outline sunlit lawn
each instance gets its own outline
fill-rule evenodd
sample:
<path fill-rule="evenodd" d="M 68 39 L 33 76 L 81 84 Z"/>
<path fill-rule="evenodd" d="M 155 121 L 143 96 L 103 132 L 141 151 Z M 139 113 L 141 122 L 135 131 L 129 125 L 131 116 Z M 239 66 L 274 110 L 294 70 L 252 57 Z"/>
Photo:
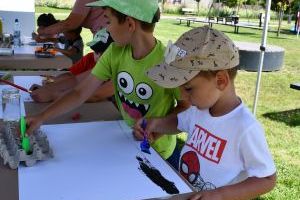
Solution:
<path fill-rule="evenodd" d="M 294 90 L 289 88 L 290 83 L 296 82 L 300 82 L 300 40 L 286 30 L 278 38 L 274 32 L 269 32 L 267 43 L 279 46 L 285 48 L 285 57 L 284 66 L 282 70 L 275 72 L 262 73 L 261 88 L 259 98 L 257 114 L 258 119 L 264 126 L 268 143 L 276 163 L 278 176 L 277 187 L 271 192 L 260 199 L 292 200 L 296 200 L 300 199 L 300 91 Z M 236 81 L 237 92 L 247 106 L 251 109 L 253 104 L 255 85 L 257 73 L 253 72 L 240 71 Z M 175 41 L 184 32 L 190 29 L 185 24 L 179 25 L 175 19 L 163 19 L 157 25 L 155 32 L 155 36 L 166 44 L 169 39 Z M 219 25 L 213 27 L 225 32 L 231 39 L 238 41 L 247 41 L 261 43 L 261 31 L 244 28 L 240 28 L 239 34 L 233 34 L 233 27 Z M 69 11 L 67 10 L 43 8 L 37 8 L 37 12 L 54 12 L 58 19 L 64 19 Z M 84 29 L 81 35 L 85 42 L 91 40 L 92 36 L 89 30 Z M 202 24 L 194 23 L 191 28 L 204 25 Z M 290 25 L 288 25 L 284 21 L 284 28 L 289 29 Z M 90 51 L 86 46 L 85 52 Z"/>

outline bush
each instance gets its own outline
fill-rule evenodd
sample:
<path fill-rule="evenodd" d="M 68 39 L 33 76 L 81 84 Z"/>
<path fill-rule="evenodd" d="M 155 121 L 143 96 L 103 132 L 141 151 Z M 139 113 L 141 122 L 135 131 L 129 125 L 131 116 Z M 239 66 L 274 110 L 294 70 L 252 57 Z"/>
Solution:
<path fill-rule="evenodd" d="M 75 0 L 35 0 L 35 5 L 37 6 L 48 7 L 59 8 L 63 8 L 72 9 L 73 6 L 75 2 Z"/>
<path fill-rule="evenodd" d="M 258 19 L 260 13 L 265 13 L 265 10 L 260 7 L 256 6 L 247 6 L 247 9 L 246 9 L 242 7 L 240 8 L 238 14 L 240 18 Z M 224 6 L 219 9 L 213 8 L 212 8 L 210 12 L 210 16 L 211 16 L 218 17 L 216 16 L 224 17 L 232 15 L 232 13 L 236 10 L 233 8 L 229 8 L 228 6 Z M 163 13 L 174 14 L 183 14 L 182 9 L 183 6 L 179 5 L 167 4 L 165 4 Z M 205 16 L 205 18 L 208 14 L 209 9 L 200 7 L 199 11 L 198 16 Z M 270 11 L 270 18 L 274 20 L 278 19 L 278 14 L 274 11 Z"/>
<path fill-rule="evenodd" d="M 174 14 L 183 14 L 182 12 L 182 8 L 183 6 L 176 5 L 170 4 L 165 4 L 164 6 L 163 13 Z"/>

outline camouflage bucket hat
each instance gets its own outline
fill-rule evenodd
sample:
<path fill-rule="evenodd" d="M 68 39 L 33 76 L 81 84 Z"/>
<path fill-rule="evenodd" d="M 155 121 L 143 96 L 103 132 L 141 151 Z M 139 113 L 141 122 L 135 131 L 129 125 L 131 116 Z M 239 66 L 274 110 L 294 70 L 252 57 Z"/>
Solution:
<path fill-rule="evenodd" d="M 153 18 L 159 7 L 158 6 L 158 1 L 156 0 L 100 0 L 90 3 L 86 4 L 86 6 L 91 7 L 106 7 L 106 6 L 114 9 L 119 12 L 134 18 L 145 22 L 152 23 L 153 19 Z"/>
<path fill-rule="evenodd" d="M 187 82 L 197 75 L 201 71 L 212 71 L 228 69 L 238 66 L 239 62 L 239 56 L 237 47 L 234 44 L 227 36 L 220 32 L 207 26 L 196 28 L 185 33 L 173 44 L 169 41 L 165 54 L 165 60 L 160 64 L 155 66 L 145 73 L 152 79 L 152 80 L 162 87 L 171 88 L 177 87 Z"/>

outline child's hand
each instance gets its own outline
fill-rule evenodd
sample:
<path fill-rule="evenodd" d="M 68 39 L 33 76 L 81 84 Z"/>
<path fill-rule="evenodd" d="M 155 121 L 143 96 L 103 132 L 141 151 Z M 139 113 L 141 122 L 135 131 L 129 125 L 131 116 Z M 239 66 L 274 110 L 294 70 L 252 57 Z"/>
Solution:
<path fill-rule="evenodd" d="M 143 118 L 140 118 L 135 124 L 133 128 L 133 132 L 134 136 L 137 140 L 143 140 L 144 134 L 144 132 L 146 132 L 148 137 L 148 139 L 150 142 L 155 140 L 155 137 L 153 131 L 156 125 L 155 119 L 148 119 L 147 121 L 147 125 L 145 130 L 143 129 L 141 125 L 142 125 Z"/>
<path fill-rule="evenodd" d="M 45 41 L 38 35 L 35 35 L 37 36 L 33 39 L 38 43 L 41 43 Z"/>
<path fill-rule="evenodd" d="M 38 34 L 34 32 L 33 31 L 31 35 L 33 40 L 35 40 L 38 35 L 36 35 Z"/>
<path fill-rule="evenodd" d="M 34 90 L 33 89 L 30 95 L 31 97 L 35 102 L 44 103 L 52 101 L 56 98 L 55 97 L 52 93 L 52 92 L 43 87 L 39 87 Z"/>
<path fill-rule="evenodd" d="M 222 197 L 220 193 L 216 190 L 209 190 L 207 191 L 202 191 L 195 194 L 188 199 L 189 200 L 222 200 Z"/>
<path fill-rule="evenodd" d="M 42 87 L 42 86 L 37 84 L 33 84 L 33 86 L 32 84 L 29 90 L 32 91 L 36 90 Z"/>
<path fill-rule="evenodd" d="M 32 134 L 34 130 L 38 129 L 43 122 L 42 117 L 39 115 L 35 115 L 37 116 L 27 117 L 26 118 L 26 123 L 27 129 L 26 134 L 30 135 Z"/>

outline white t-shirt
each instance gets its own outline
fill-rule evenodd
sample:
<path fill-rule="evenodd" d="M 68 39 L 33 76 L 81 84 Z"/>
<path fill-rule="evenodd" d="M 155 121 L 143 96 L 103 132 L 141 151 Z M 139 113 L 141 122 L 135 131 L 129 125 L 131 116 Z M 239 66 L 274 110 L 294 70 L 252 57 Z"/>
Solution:
<path fill-rule="evenodd" d="M 245 106 L 242 103 L 232 111 L 224 116 L 216 117 L 211 116 L 208 109 L 204 110 L 200 110 L 194 106 L 183 112 L 178 114 L 178 129 L 188 133 L 188 139 L 181 152 L 179 170 L 182 175 L 199 191 L 204 190 L 214 189 L 222 186 L 229 185 L 240 182 L 249 177 L 265 177 L 274 174 L 276 170 L 264 136 L 264 131 L 259 123 Z"/>

